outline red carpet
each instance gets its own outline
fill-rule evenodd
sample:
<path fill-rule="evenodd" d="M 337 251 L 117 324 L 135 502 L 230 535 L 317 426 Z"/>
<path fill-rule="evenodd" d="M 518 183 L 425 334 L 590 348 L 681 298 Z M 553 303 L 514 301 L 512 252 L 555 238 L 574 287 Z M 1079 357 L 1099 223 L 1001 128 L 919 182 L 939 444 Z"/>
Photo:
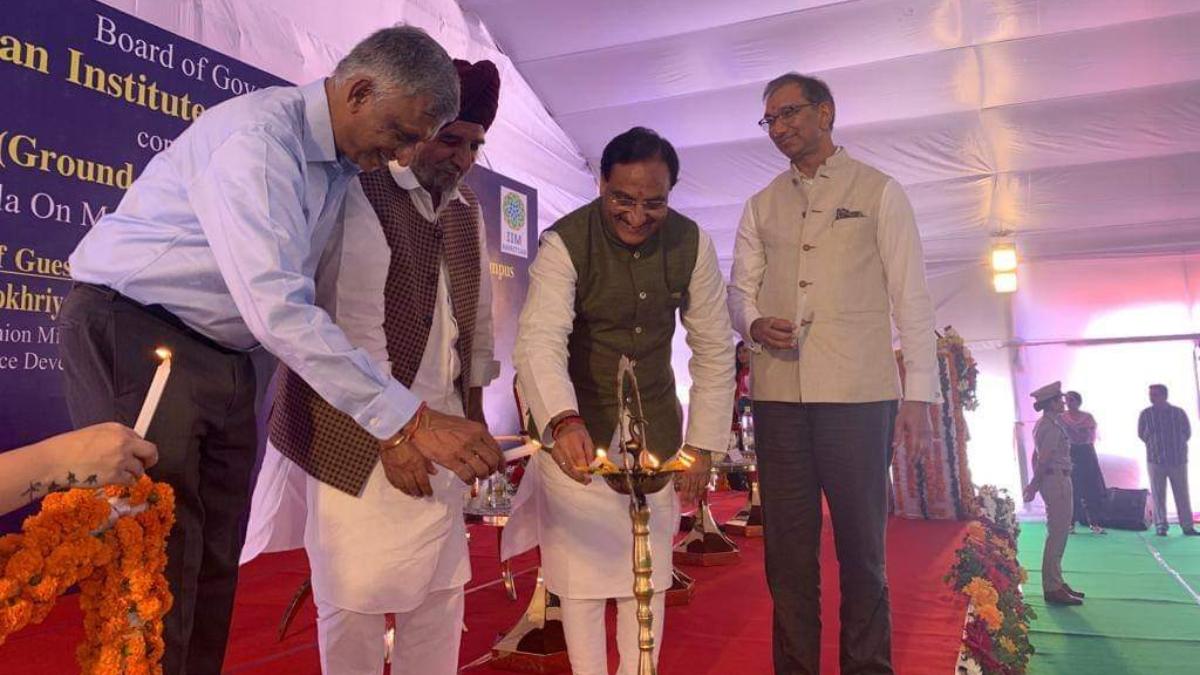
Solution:
<path fill-rule="evenodd" d="M 698 581 L 691 605 L 667 609 L 667 633 L 658 671 L 665 674 L 755 674 L 771 672 L 771 611 L 762 565 L 763 540 L 734 538 L 743 552 L 740 564 L 725 567 L 685 568 Z M 894 633 L 894 664 L 900 674 L 936 675 L 953 673 L 966 602 L 941 583 L 962 535 L 963 523 L 892 520 L 889 526 L 888 549 Z M 243 567 L 225 672 L 260 675 L 314 675 L 318 673 L 314 606 L 308 601 L 282 642 L 275 639 L 278 620 L 296 588 L 308 574 L 303 551 L 266 555 Z M 498 582 L 497 544 L 493 528 L 473 527 L 471 548 L 474 577 L 467 599 L 467 631 L 463 637 L 461 662 L 466 664 L 482 656 L 525 608 L 534 579 L 532 573 L 518 576 L 519 602 L 510 602 Z M 81 636 L 81 621 L 75 595 L 64 599 L 45 622 L 11 637 L 0 650 L 0 673 L 51 675 L 78 672 L 73 651 Z M 837 673 L 837 589 L 832 537 L 827 523 L 823 545 L 824 631 L 823 672 Z M 723 521 L 741 505 L 744 493 L 723 493 L 714 496 L 714 512 Z M 516 560 L 515 572 L 536 566 L 535 554 Z M 488 675 L 502 672 L 484 665 L 467 672 Z M 615 667 L 615 647 L 609 665 Z"/>

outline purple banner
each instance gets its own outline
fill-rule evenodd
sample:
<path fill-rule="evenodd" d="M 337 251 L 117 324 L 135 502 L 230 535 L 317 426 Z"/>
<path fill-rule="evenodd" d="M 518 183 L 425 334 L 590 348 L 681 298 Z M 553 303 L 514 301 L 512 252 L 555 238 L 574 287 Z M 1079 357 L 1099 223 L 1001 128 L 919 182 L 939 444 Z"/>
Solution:
<path fill-rule="evenodd" d="M 236 95 L 288 82 L 92 0 L 6 0 L 0 36 L 0 168 L 0 453 L 71 428 L 62 394 L 56 321 L 63 298 L 70 287 L 68 256 L 93 222 L 114 208 L 143 167 L 207 108 Z M 496 433 L 513 433 L 519 428 L 511 393 L 511 355 L 518 314 L 527 289 L 528 265 L 536 249 L 537 191 L 478 166 L 466 179 L 480 198 L 487 227 L 494 297 L 497 357 L 502 363 L 502 375 L 484 395 L 490 424 Z M 0 519 L 0 532 L 14 530 L 23 512 Z"/>

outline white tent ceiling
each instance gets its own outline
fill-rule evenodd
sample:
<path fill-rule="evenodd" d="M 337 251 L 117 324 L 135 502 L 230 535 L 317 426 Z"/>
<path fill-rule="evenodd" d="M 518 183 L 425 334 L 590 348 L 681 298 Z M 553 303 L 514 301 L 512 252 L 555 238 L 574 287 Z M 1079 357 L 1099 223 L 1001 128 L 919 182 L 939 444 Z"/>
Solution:
<path fill-rule="evenodd" d="M 567 0 L 101 0 L 110 5 L 295 82 L 323 77 L 360 38 L 381 26 L 402 22 L 424 27 L 456 57 L 496 60 L 503 80 L 500 110 L 480 163 L 538 188 L 541 226 L 594 197 L 599 154 L 609 138 L 636 123 L 657 128 L 682 150 L 683 176 L 672 203 L 697 219 L 715 236 L 726 266 L 742 202 L 786 164 L 754 124 L 761 114 L 760 93 L 764 82 L 787 70 L 815 73 L 829 80 L 839 103 L 836 138 L 856 155 L 902 180 L 917 207 L 940 325 L 952 323 L 971 341 L 980 365 L 980 409 L 970 414 L 972 467 L 989 481 L 1019 490 L 1012 444 L 1031 428 L 1024 392 L 1050 379 L 1082 380 L 1091 402 L 1105 389 L 1141 390 L 1146 380 L 1190 382 L 1189 356 L 1174 361 L 1143 352 L 1076 359 L 1030 357 L 1020 341 L 1089 338 L 1102 323 L 1104 337 L 1200 333 L 1197 254 L 1027 265 L 1017 298 L 990 293 L 983 261 L 991 233 L 1014 230 L 1026 260 L 1200 252 L 1200 12 L 1200 0 Z M 1123 400 L 1110 407 L 1115 420 L 1133 407 Z M 1135 363 L 1115 370 L 1105 359 Z M 679 385 L 690 380 L 681 366 Z"/>
<path fill-rule="evenodd" d="M 762 113 L 760 90 L 769 79 L 790 69 L 818 75 L 830 83 L 837 101 L 836 142 L 900 180 L 913 200 L 931 266 L 974 264 L 983 259 L 992 233 L 1014 231 L 1024 258 L 1092 257 L 1200 249 L 1200 4 L 1197 0 L 744 0 L 610 0 L 603 2 L 548 0 L 459 0 L 460 7 L 475 14 L 595 171 L 605 142 L 632 125 L 652 126 L 681 151 L 682 180 L 672 195 L 673 206 L 697 219 L 714 237 L 726 264 L 743 201 L 787 165 L 755 123 Z"/>

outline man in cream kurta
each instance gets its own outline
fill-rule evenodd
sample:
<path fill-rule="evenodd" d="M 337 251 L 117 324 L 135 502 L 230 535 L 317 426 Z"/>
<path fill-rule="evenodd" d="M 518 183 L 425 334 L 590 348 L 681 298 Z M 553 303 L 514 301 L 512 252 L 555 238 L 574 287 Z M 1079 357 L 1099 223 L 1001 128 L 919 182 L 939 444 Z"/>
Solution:
<path fill-rule="evenodd" d="M 693 471 L 679 482 L 684 498 L 695 498 L 706 485 L 712 454 L 727 450 L 728 416 L 733 403 L 733 351 L 731 326 L 723 306 L 725 291 L 711 239 L 693 223 L 667 207 L 666 198 L 678 175 L 678 159 L 670 143 L 647 129 L 635 128 L 613 139 L 603 153 L 601 198 L 559 220 L 543 237 L 531 271 L 530 287 L 520 319 L 514 357 L 518 379 L 538 429 L 555 449 L 536 455 L 515 502 L 514 514 L 505 530 L 504 556 L 512 555 L 539 543 L 547 589 L 559 596 L 572 671 L 577 675 L 607 675 L 604 607 L 608 598 L 617 599 L 620 674 L 636 673 L 638 646 L 631 564 L 632 540 L 628 498 L 611 490 L 603 480 L 587 481 L 580 471 L 592 459 L 594 446 L 616 447 L 616 363 L 622 354 L 635 358 L 652 451 L 662 460 L 683 446 L 700 457 Z M 662 639 L 664 592 L 671 585 L 671 538 L 678 528 L 679 505 L 671 487 L 648 496 L 655 594 L 652 602 L 656 653 Z M 671 364 L 671 338 L 679 315 L 693 356 L 688 365 L 692 376 L 686 434 L 683 429 Z"/>
<path fill-rule="evenodd" d="M 764 514 L 767 577 L 774 603 L 774 660 L 776 673 L 819 673 L 820 644 L 819 548 L 822 524 L 822 493 L 829 504 L 841 572 L 841 673 L 891 673 L 889 608 L 884 555 L 890 444 L 904 443 L 918 453 L 932 441 L 928 405 L 938 393 L 933 312 L 924 277 L 922 250 L 911 207 L 896 181 L 855 159 L 833 144 L 834 100 L 824 82 L 792 73 L 769 82 L 764 94 L 765 114 L 760 123 L 792 165 L 747 202 L 736 240 L 729 299 L 734 326 L 752 345 L 752 397 Z M 902 391 L 892 347 L 892 321 L 899 331 L 907 378 Z"/>
<path fill-rule="evenodd" d="M 471 166 L 495 113 L 498 73 L 488 61 L 474 66 L 456 61 L 464 89 L 461 115 L 418 151 L 411 169 L 392 163 L 385 174 L 367 175 L 353 185 L 347 197 L 341 246 L 327 254 L 318 273 L 317 297 L 356 347 L 364 349 L 381 368 L 406 380 L 404 363 L 412 364 L 418 355 L 396 351 L 417 324 L 425 323 L 429 330 L 408 388 L 433 411 L 483 421 L 479 391 L 499 374 L 493 351 L 490 283 L 483 221 L 476 198 L 459 182 Z M 296 406 L 284 381 L 272 422 L 272 441 L 258 488 L 266 494 L 254 504 L 267 514 L 301 480 L 307 518 L 302 530 L 310 561 L 323 672 L 352 675 L 383 672 L 386 614 L 396 614 L 393 674 L 446 675 L 456 672 L 463 615 L 464 586 L 471 576 L 462 507 L 467 487 L 453 472 L 433 468 L 411 455 L 399 463 L 394 456 L 375 462 L 361 487 L 325 466 L 340 462 L 329 453 L 338 444 L 298 443 L 287 433 L 289 416 L 315 403 Z M 391 296 L 398 293 L 432 300 L 427 321 L 390 314 L 406 301 Z M 328 424 L 328 418 L 318 415 L 295 427 Z M 488 90 L 482 115 L 477 97 L 480 86 Z M 285 533 L 302 528 L 278 524 Z"/>

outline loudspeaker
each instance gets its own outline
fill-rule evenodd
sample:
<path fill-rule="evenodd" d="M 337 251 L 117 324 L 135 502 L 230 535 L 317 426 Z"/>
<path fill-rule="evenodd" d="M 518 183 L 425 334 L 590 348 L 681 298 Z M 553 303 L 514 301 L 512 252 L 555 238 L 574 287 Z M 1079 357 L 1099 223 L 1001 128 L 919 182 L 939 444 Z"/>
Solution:
<path fill-rule="evenodd" d="M 1107 503 L 1103 511 L 1101 525 L 1108 528 L 1134 530 L 1146 530 L 1149 526 L 1147 508 L 1148 490 L 1137 489 L 1107 488 Z"/>

